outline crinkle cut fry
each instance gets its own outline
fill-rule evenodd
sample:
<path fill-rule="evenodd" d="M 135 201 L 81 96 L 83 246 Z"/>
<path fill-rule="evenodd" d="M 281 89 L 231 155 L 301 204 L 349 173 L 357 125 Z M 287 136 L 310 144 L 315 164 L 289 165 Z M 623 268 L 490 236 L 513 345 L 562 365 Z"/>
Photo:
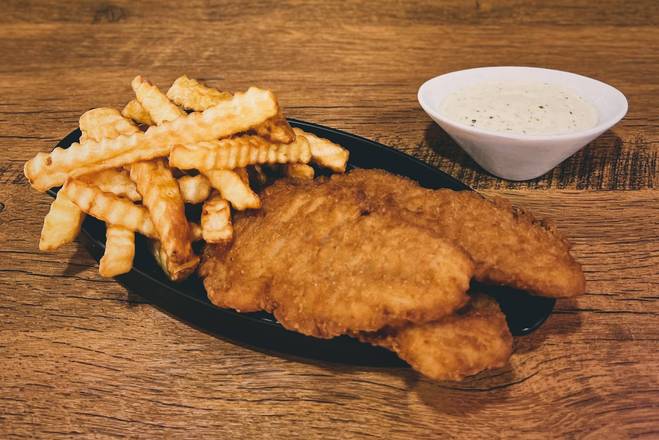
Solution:
<path fill-rule="evenodd" d="M 132 267 L 135 251 L 135 235 L 134 231 L 118 226 L 108 224 L 106 230 L 106 237 L 105 252 L 99 263 L 99 272 L 102 277 L 112 277 L 129 272 Z"/>
<path fill-rule="evenodd" d="M 231 98 L 231 94 L 211 87 L 206 86 L 195 80 L 183 75 L 174 82 L 167 93 L 167 96 L 175 103 L 187 109 L 197 111 L 203 111 L 212 106 Z M 295 134 L 284 116 L 279 106 L 277 112 L 273 117 L 254 127 L 256 134 L 265 138 L 274 143 L 289 143 L 295 141 Z"/>
<path fill-rule="evenodd" d="M 258 209 L 262 205 L 258 196 L 241 177 L 240 175 L 233 171 L 225 170 L 202 170 L 201 172 L 208 178 L 212 187 L 219 191 L 222 197 L 231 203 L 235 209 L 241 211 L 247 209 Z"/>
<path fill-rule="evenodd" d="M 201 218 L 202 238 L 208 243 L 220 243 L 230 241 L 233 236 L 233 229 L 231 221 L 231 214 L 228 202 L 220 194 L 216 193 L 203 203 Z"/>
<path fill-rule="evenodd" d="M 60 191 L 57 196 L 44 220 L 39 246 L 41 250 L 53 250 L 74 240 L 79 233 L 85 214 Z M 89 139 L 97 141 L 105 137 L 116 137 L 122 134 L 131 134 L 140 130 L 122 117 L 114 108 L 97 108 L 84 113 L 80 119 L 80 128 L 84 135 Z M 112 169 L 84 176 L 84 180 L 92 181 L 104 191 L 126 196 L 134 200 L 139 200 L 140 197 L 133 184 L 125 173 Z"/>
<path fill-rule="evenodd" d="M 99 263 L 99 274 L 104 277 L 112 277 L 131 271 L 135 252 L 135 232 L 120 226 L 107 224 L 106 231 L 106 240 L 104 254 Z M 116 109 L 108 108 L 98 108 L 89 111 L 82 115 L 79 122 L 82 133 L 89 139 L 99 142 L 103 139 L 110 139 L 139 132 L 139 128 L 130 120 L 123 117 Z M 102 170 L 98 172 L 81 176 L 80 179 L 92 185 L 96 185 L 102 191 L 125 197 L 135 201 L 142 200 L 140 195 L 125 169 L 116 168 Z"/>
<path fill-rule="evenodd" d="M 130 119 L 137 123 L 145 125 L 150 126 L 155 124 L 148 112 L 144 108 L 137 99 L 133 99 L 127 103 L 125 107 L 122 109 L 121 113 L 125 118 Z"/>
<path fill-rule="evenodd" d="M 111 108 L 105 108 L 101 107 L 90 110 L 86 112 L 80 117 L 79 124 L 81 131 L 86 135 L 87 139 L 98 142 L 104 139 L 111 139 L 116 138 L 122 135 L 128 135 L 136 133 L 140 131 L 131 121 L 123 117 L 118 110 Z"/>
<path fill-rule="evenodd" d="M 201 226 L 197 223 L 189 222 L 190 234 L 191 241 L 194 242 L 201 241 L 203 238 L 203 234 Z"/>
<path fill-rule="evenodd" d="M 246 168 L 242 167 L 240 168 L 235 168 L 234 167 L 233 172 L 238 175 L 243 182 L 247 185 L 249 185 L 250 181 L 249 174 Z"/>
<path fill-rule="evenodd" d="M 285 117 L 280 106 L 275 116 L 254 127 L 254 131 L 257 135 L 276 143 L 290 143 L 294 141 L 296 137 L 295 133 Z"/>
<path fill-rule="evenodd" d="M 157 240 L 150 240 L 148 243 L 149 248 L 156 261 L 166 275 L 173 281 L 181 281 L 186 279 L 195 271 L 198 264 L 198 260 L 191 259 L 185 264 L 178 264 L 174 265 L 170 263 L 168 254 L 163 250 L 162 243 Z"/>
<path fill-rule="evenodd" d="M 116 138 L 122 135 L 130 135 L 141 131 L 131 121 L 123 117 L 116 109 L 110 108 L 97 108 L 88 111 L 81 116 L 80 121 L 80 127 L 82 131 L 90 140 L 98 142 L 104 139 L 111 139 Z M 110 192 L 116 195 L 126 197 L 134 201 L 140 201 L 141 197 L 134 184 L 130 179 L 127 172 L 122 169 L 117 169 L 109 168 L 98 172 L 82 175 L 80 179 L 97 186 L 104 192 Z"/>
<path fill-rule="evenodd" d="M 210 183 L 204 175 L 199 174 L 195 176 L 184 175 L 177 180 L 181 194 L 185 202 L 191 204 L 198 204 L 208 199 L 211 189 Z"/>
<path fill-rule="evenodd" d="M 72 242 L 79 234 L 84 217 L 84 213 L 60 190 L 51 205 L 48 213 L 44 219 L 39 245 L 39 249 L 43 251 L 48 251 L 57 249 L 64 244 Z"/>
<path fill-rule="evenodd" d="M 148 210 L 160 240 L 161 251 L 166 255 L 167 272 L 171 277 L 179 272 L 182 267 L 188 268 L 195 262 L 199 262 L 199 257 L 192 251 L 189 226 L 185 214 L 184 202 L 180 192 L 178 184 L 162 158 L 157 160 L 138 162 L 131 165 L 130 177 L 136 183 L 138 190 L 142 195 L 144 205 Z"/>
<path fill-rule="evenodd" d="M 284 175 L 293 179 L 310 180 L 315 177 L 315 171 L 313 167 L 309 165 L 302 163 L 290 163 L 284 165 Z"/>
<path fill-rule="evenodd" d="M 152 215 L 161 240 L 152 245 L 154 255 L 169 278 L 175 281 L 180 281 L 189 275 L 197 265 L 200 258 L 193 253 L 191 246 L 191 233 L 185 216 L 184 201 L 181 189 L 163 160 L 144 161 L 131 164 L 131 176 L 144 196 L 144 202 Z M 185 113 L 173 103 L 155 86 L 138 76 L 133 81 L 132 85 L 138 100 L 157 125 L 183 117 Z M 195 194 L 187 194 L 192 198 L 203 198 L 203 182 L 210 186 L 203 176 L 186 179 L 184 175 L 182 182 L 184 188 L 194 190 Z"/>
<path fill-rule="evenodd" d="M 503 367 L 507 363 L 512 351 L 512 338 L 504 316 L 495 300 L 485 294 L 474 294 L 466 307 L 457 313 L 438 321 L 424 324 L 415 324 L 396 329 L 389 328 L 377 333 L 363 333 L 356 335 L 360 340 L 392 350 L 419 372 L 433 380 L 460 380 L 467 376 L 473 375 L 485 370 Z"/>
<path fill-rule="evenodd" d="M 187 114 L 173 103 L 153 84 L 139 75 L 133 79 L 131 85 L 138 101 L 147 112 L 156 125 L 175 120 Z"/>
<path fill-rule="evenodd" d="M 193 113 L 158 126 L 151 127 L 145 132 L 95 142 L 89 141 L 83 144 L 75 143 L 66 149 L 56 148 L 49 154 L 39 153 L 25 164 L 24 173 L 34 188 L 41 191 L 64 184 L 67 177 L 74 177 L 93 171 L 121 166 L 138 161 L 167 156 L 173 144 L 190 144 L 222 138 L 247 130 L 276 114 L 278 105 L 272 92 L 252 87 L 247 92 L 234 95 L 231 100 L 223 101 L 201 113 Z"/>
<path fill-rule="evenodd" d="M 127 198 L 135 202 L 140 201 L 142 198 L 137 189 L 134 182 L 130 178 L 127 171 L 123 169 L 116 169 L 107 169 L 81 176 L 78 179 L 96 186 L 104 192 L 112 193 L 118 196 Z"/>
<path fill-rule="evenodd" d="M 169 161 L 172 166 L 182 169 L 197 169 L 201 170 L 242 168 L 249 165 L 262 164 L 307 163 L 311 158 L 311 152 L 309 144 L 305 136 L 298 136 L 293 143 L 285 144 L 274 144 L 258 136 L 247 135 L 190 145 L 178 145 L 173 148 L 170 154 Z"/>
<path fill-rule="evenodd" d="M 84 212 L 109 224 L 123 227 L 140 233 L 151 238 L 159 238 L 146 208 L 135 204 L 129 200 L 122 198 L 110 193 L 105 193 L 95 186 L 76 179 L 68 179 L 60 191 L 74 203 Z"/>
<path fill-rule="evenodd" d="M 203 111 L 222 101 L 231 99 L 232 95 L 231 93 L 218 90 L 214 88 L 205 86 L 196 80 L 190 78 L 185 74 L 175 80 L 167 92 L 167 97 L 173 102 L 183 107 L 187 110 L 194 111 Z"/>
<path fill-rule="evenodd" d="M 303 136 L 307 138 L 310 148 L 312 162 L 338 173 L 345 172 L 349 154 L 348 150 L 326 139 L 317 136 L 311 133 L 306 132 L 298 128 L 293 129 L 297 136 Z"/>

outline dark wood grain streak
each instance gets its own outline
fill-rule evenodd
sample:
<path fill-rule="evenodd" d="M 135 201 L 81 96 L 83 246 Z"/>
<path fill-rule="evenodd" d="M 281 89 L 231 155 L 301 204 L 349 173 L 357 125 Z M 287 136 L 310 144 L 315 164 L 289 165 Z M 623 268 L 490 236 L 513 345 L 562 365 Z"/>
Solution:
<path fill-rule="evenodd" d="M 275 4 L 254 1 L 238 2 L 192 0 L 184 4 L 169 4 L 167 8 L 158 7 L 163 3 L 152 0 L 137 3 L 126 0 L 116 0 L 109 2 L 70 1 L 59 4 L 45 0 L 7 0 L 7 12 L 0 19 L 2 23 L 112 23 L 118 21 L 164 23 L 216 23 L 233 22 L 266 17 L 274 15 L 292 20 L 303 17 L 311 21 L 324 21 L 329 17 L 341 24 L 376 24 L 380 25 L 421 24 L 497 25 L 546 24 L 565 26 L 580 26 L 596 24 L 622 26 L 654 26 L 659 18 L 657 11 L 641 1 L 631 5 L 622 0 L 602 0 L 595 5 L 587 2 L 577 3 L 567 0 L 556 1 L 549 4 L 527 2 L 520 0 L 491 1 L 487 0 L 468 1 L 450 0 L 436 3 L 419 0 L 403 2 L 380 2 L 376 5 L 358 0 L 327 2 L 322 0 L 282 2 Z"/>
<path fill-rule="evenodd" d="M 0 329 L 0 438 L 384 438 L 656 438 L 659 434 L 659 326 L 659 222 L 657 155 L 659 151 L 659 10 L 652 1 L 625 2 L 617 0 L 536 2 L 510 0 L 377 2 L 349 1 L 224 2 L 195 0 L 188 2 L 6 0 L 0 5 Z M 49 149 L 76 126 L 80 113 L 97 106 L 121 106 L 132 97 L 129 81 L 140 72 L 164 88 L 182 72 L 224 89 L 239 90 L 254 84 L 275 89 L 289 116 L 333 126 L 388 144 L 432 164 L 489 195 L 502 195 L 542 216 L 550 217 L 573 244 L 574 255 L 583 265 L 588 284 L 583 297 L 558 301 L 555 312 L 538 332 L 516 339 L 510 366 L 456 383 L 434 383 L 407 369 L 384 369 L 301 361 L 245 347 L 205 334 L 155 309 L 136 293 L 98 276 L 96 263 L 77 242 L 50 254 L 37 251 L 38 235 L 51 198 L 30 189 L 21 172 L 25 159 Z M 415 94 L 422 81 L 441 73 L 483 65 L 525 65 L 557 68 L 591 76 L 618 87 L 629 98 L 630 111 L 621 123 L 548 174 L 529 182 L 515 183 L 498 180 L 479 169 L 419 108 Z"/>

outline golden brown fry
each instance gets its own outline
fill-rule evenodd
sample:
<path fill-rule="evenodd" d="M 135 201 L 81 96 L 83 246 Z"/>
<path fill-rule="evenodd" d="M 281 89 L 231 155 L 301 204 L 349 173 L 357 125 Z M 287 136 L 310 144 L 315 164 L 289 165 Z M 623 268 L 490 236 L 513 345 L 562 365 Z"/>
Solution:
<path fill-rule="evenodd" d="M 230 202 L 235 209 L 241 211 L 247 209 L 258 209 L 260 206 L 260 199 L 242 179 L 239 175 L 232 171 L 224 170 L 204 170 L 202 172 L 209 180 L 212 187 L 219 191 L 222 197 Z"/>
<path fill-rule="evenodd" d="M 137 99 L 133 99 L 127 103 L 125 107 L 122 109 L 121 113 L 124 117 L 132 120 L 140 124 L 146 125 L 150 126 L 155 124 L 148 112 L 144 108 Z"/>
<path fill-rule="evenodd" d="M 98 142 L 104 139 L 111 139 L 116 138 L 122 135 L 128 135 L 136 133 L 140 131 L 138 127 L 129 120 L 123 117 L 118 110 L 111 108 L 95 108 L 84 113 L 80 118 L 79 122 L 80 128 L 87 140 Z"/>
<path fill-rule="evenodd" d="M 105 252 L 99 263 L 99 272 L 102 277 L 112 277 L 129 272 L 132 267 L 135 251 L 135 235 L 134 231 L 119 226 L 107 225 L 106 234 Z"/>
<path fill-rule="evenodd" d="M 296 140 L 296 135 L 292 128 L 285 117 L 280 106 L 276 115 L 255 127 L 254 130 L 256 134 L 274 143 L 290 143 Z"/>
<path fill-rule="evenodd" d="M 62 185 L 68 177 L 73 177 L 104 169 L 118 167 L 137 161 L 167 156 L 173 144 L 190 144 L 222 138 L 251 128 L 277 113 L 277 102 L 272 92 L 252 87 L 245 93 L 236 93 L 231 100 L 224 101 L 201 113 L 193 113 L 162 125 L 150 127 L 145 133 L 139 132 L 129 136 L 123 136 L 113 139 L 105 139 L 99 142 L 89 141 L 83 144 L 75 143 L 66 149 L 56 148 L 49 154 L 39 153 L 25 164 L 24 172 L 33 187 L 42 192 L 52 187 Z"/>
<path fill-rule="evenodd" d="M 137 189 L 135 184 L 130 178 L 127 171 L 123 169 L 107 169 L 98 172 L 84 175 L 79 177 L 78 179 L 90 184 L 96 186 L 104 192 L 111 193 L 120 197 L 124 197 L 134 201 L 140 201 L 142 198 Z"/>
<path fill-rule="evenodd" d="M 122 135 L 129 135 L 140 131 L 130 120 L 123 117 L 117 110 L 110 108 L 98 108 L 89 111 L 82 115 L 80 119 L 80 127 L 89 139 L 97 142 L 106 138 L 116 138 Z M 137 191 L 135 185 L 130 179 L 127 172 L 122 169 L 107 169 L 101 171 L 80 176 L 80 179 L 88 183 L 98 186 L 102 191 L 112 193 L 119 196 L 126 197 L 134 201 L 141 201 L 141 196 Z"/>
<path fill-rule="evenodd" d="M 433 380 L 459 380 L 486 370 L 505 366 L 512 352 L 512 338 L 504 316 L 495 300 L 484 294 L 474 294 L 466 307 L 458 312 L 439 321 L 423 324 L 408 325 L 399 329 L 389 329 L 373 334 L 363 333 L 357 336 L 362 341 L 385 347 L 395 352 L 416 370 Z"/>
<path fill-rule="evenodd" d="M 298 136 L 294 142 L 289 144 L 274 144 L 258 136 L 246 135 L 238 137 L 187 145 L 178 145 L 172 148 L 169 159 L 170 165 L 182 169 L 229 169 L 240 168 L 256 164 L 297 163 L 307 163 L 311 158 L 311 152 L 309 144 L 305 136 Z"/>
<path fill-rule="evenodd" d="M 170 263 L 168 254 L 164 250 L 160 241 L 154 240 L 149 240 L 149 248 L 156 261 L 166 275 L 173 281 L 182 281 L 189 277 L 195 270 L 199 261 L 191 260 L 182 265 L 175 265 Z"/>
<path fill-rule="evenodd" d="M 177 104 L 189 110 L 199 111 L 203 111 L 221 102 L 231 98 L 231 93 L 223 91 L 210 87 L 204 85 L 195 80 L 183 75 L 174 82 L 167 93 L 167 97 Z M 254 127 L 256 134 L 274 143 L 292 143 L 295 139 L 295 134 L 284 116 L 279 106 L 277 112 L 273 117 Z"/>
<path fill-rule="evenodd" d="M 231 216 L 229 204 L 219 193 L 214 193 L 203 205 L 201 220 L 201 224 L 203 239 L 209 243 L 219 243 L 231 240 L 233 233 L 233 228 L 231 222 Z"/>
<path fill-rule="evenodd" d="M 157 87 L 140 75 L 133 79 L 131 85 L 138 101 L 150 116 L 155 123 L 159 125 L 165 122 L 173 121 L 181 117 L 186 115 L 186 113 L 169 100 L 166 95 L 161 92 Z"/>
<path fill-rule="evenodd" d="M 210 183 L 206 177 L 200 174 L 199 175 L 193 176 L 184 175 L 177 180 L 181 194 L 185 202 L 191 204 L 199 204 L 209 197 L 211 189 Z"/>
<path fill-rule="evenodd" d="M 315 163 L 323 167 L 328 168 L 333 171 L 341 173 L 345 172 L 349 154 L 348 150 L 328 140 L 302 130 L 298 128 L 293 129 L 297 136 L 302 136 L 306 137 L 309 143 L 311 151 L 311 160 Z"/>
<path fill-rule="evenodd" d="M 104 255 L 101 259 L 99 265 L 99 274 L 107 278 L 130 272 L 135 252 L 134 237 L 134 231 L 122 227 L 107 224 L 106 239 Z M 110 108 L 98 108 L 86 112 L 80 119 L 80 127 L 86 139 L 90 139 L 97 142 L 106 138 L 114 138 L 139 132 L 138 128 L 130 120 L 123 117 L 117 110 Z M 134 201 L 140 201 L 141 197 L 133 183 L 124 169 L 108 169 L 81 176 L 81 180 L 98 187 L 101 191 L 114 194 L 120 197 L 126 197 Z"/>
<path fill-rule="evenodd" d="M 84 218 L 84 213 L 72 202 L 62 194 L 58 194 L 49 213 L 44 220 L 40 243 L 41 250 L 48 250 L 55 249 L 65 243 L 73 240 L 79 232 L 81 224 Z M 116 110 L 109 108 L 98 108 L 86 112 L 80 119 L 80 127 L 87 139 L 98 140 L 104 137 L 116 137 L 122 134 L 131 134 L 139 131 L 133 124 L 123 118 Z M 126 174 L 116 170 L 107 170 L 84 177 L 87 182 L 97 184 L 104 192 L 111 192 L 120 196 L 126 196 L 134 200 L 141 199 L 135 187 Z"/>
<path fill-rule="evenodd" d="M 310 180 L 314 178 L 315 174 L 314 168 L 306 164 L 300 163 L 292 163 L 284 165 L 284 174 L 288 177 L 296 179 L 306 180 Z"/>
<path fill-rule="evenodd" d="M 165 255 L 166 259 L 167 274 L 175 281 L 183 280 L 178 275 L 182 270 L 198 263 L 199 259 L 192 250 L 188 223 L 185 214 L 184 202 L 180 192 L 178 184 L 163 159 L 148 161 L 138 162 L 131 165 L 130 176 L 137 186 L 138 191 L 142 194 L 143 204 L 148 210 L 160 240 L 161 253 Z"/>
<path fill-rule="evenodd" d="M 105 193 L 95 186 L 77 179 L 69 179 L 60 191 L 74 203 L 84 212 L 110 224 L 123 227 L 140 233 L 148 237 L 157 238 L 157 234 L 147 209 L 128 200 L 109 193 Z"/>
<path fill-rule="evenodd" d="M 231 99 L 232 95 L 231 93 L 218 90 L 214 88 L 205 86 L 196 80 L 183 75 L 175 80 L 167 92 L 167 97 L 173 102 L 187 110 L 194 111 L 203 111 L 213 106 L 222 101 Z"/>
<path fill-rule="evenodd" d="M 246 168 L 235 168 L 232 172 L 236 173 L 245 184 L 249 185 L 250 181 L 249 180 L 249 175 Z"/>
<path fill-rule="evenodd" d="M 190 232 L 191 241 L 194 242 L 201 241 L 203 238 L 203 234 L 201 226 L 197 223 L 189 222 Z"/>
<path fill-rule="evenodd" d="M 76 238 L 80 231 L 81 225 L 84 218 L 84 214 L 61 190 L 51 205 L 48 213 L 44 219 L 39 245 L 39 249 L 43 251 L 54 250 L 67 243 L 71 242 Z"/>

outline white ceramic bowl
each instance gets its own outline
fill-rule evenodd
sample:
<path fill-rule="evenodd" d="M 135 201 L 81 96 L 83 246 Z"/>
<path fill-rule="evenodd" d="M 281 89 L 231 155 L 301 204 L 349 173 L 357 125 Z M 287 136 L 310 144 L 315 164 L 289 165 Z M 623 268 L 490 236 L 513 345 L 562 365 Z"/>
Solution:
<path fill-rule="evenodd" d="M 628 106 L 625 96 L 618 90 L 602 82 L 576 74 L 555 70 L 526 67 L 485 67 L 459 71 L 441 75 L 427 81 L 419 88 L 418 99 L 423 109 L 438 124 L 483 168 L 495 175 L 508 180 L 527 180 L 543 175 L 621 120 L 627 112 Z M 598 124 L 594 127 L 572 133 L 553 135 L 531 135 L 498 133 L 473 127 L 448 119 L 439 111 L 440 105 L 449 94 L 460 89 L 486 81 L 548 82 L 573 91 L 594 106 L 598 112 Z"/>

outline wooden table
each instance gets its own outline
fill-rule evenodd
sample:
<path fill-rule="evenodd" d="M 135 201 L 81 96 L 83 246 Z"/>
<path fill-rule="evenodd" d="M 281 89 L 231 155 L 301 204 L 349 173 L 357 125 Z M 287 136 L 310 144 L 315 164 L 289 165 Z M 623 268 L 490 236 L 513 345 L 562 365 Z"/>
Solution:
<path fill-rule="evenodd" d="M 112 437 L 117 436 L 197 438 L 299 438 L 353 437 L 404 438 L 494 436 L 615 438 L 659 435 L 659 282 L 658 169 L 659 133 L 659 10 L 654 1 L 561 0 L 547 4 L 513 1 L 322 2 L 177 2 L 7 1 L 0 16 L 0 342 L 0 438 Z M 137 295 L 98 275 L 96 263 L 77 242 L 51 254 L 37 252 L 41 222 L 52 199 L 31 189 L 22 174 L 23 162 L 38 152 L 47 151 L 76 125 L 80 113 L 95 106 L 122 106 L 131 96 L 129 81 L 140 72 L 164 88 L 182 72 L 234 91 L 254 84 L 275 89 L 290 116 L 345 129 L 411 153 L 485 193 L 503 195 L 541 215 L 551 217 L 574 244 L 574 254 L 583 265 L 589 283 L 586 296 L 560 302 L 544 327 L 529 336 L 517 338 L 510 366 L 460 383 L 434 383 L 407 369 L 377 369 L 299 361 L 261 353 L 206 334 L 156 310 Z M 476 165 L 420 110 L 415 94 L 422 81 L 441 73 L 483 65 L 529 65 L 569 70 L 608 82 L 627 95 L 631 108 L 623 122 L 548 174 L 531 182 L 513 183 L 493 178 Z"/>

